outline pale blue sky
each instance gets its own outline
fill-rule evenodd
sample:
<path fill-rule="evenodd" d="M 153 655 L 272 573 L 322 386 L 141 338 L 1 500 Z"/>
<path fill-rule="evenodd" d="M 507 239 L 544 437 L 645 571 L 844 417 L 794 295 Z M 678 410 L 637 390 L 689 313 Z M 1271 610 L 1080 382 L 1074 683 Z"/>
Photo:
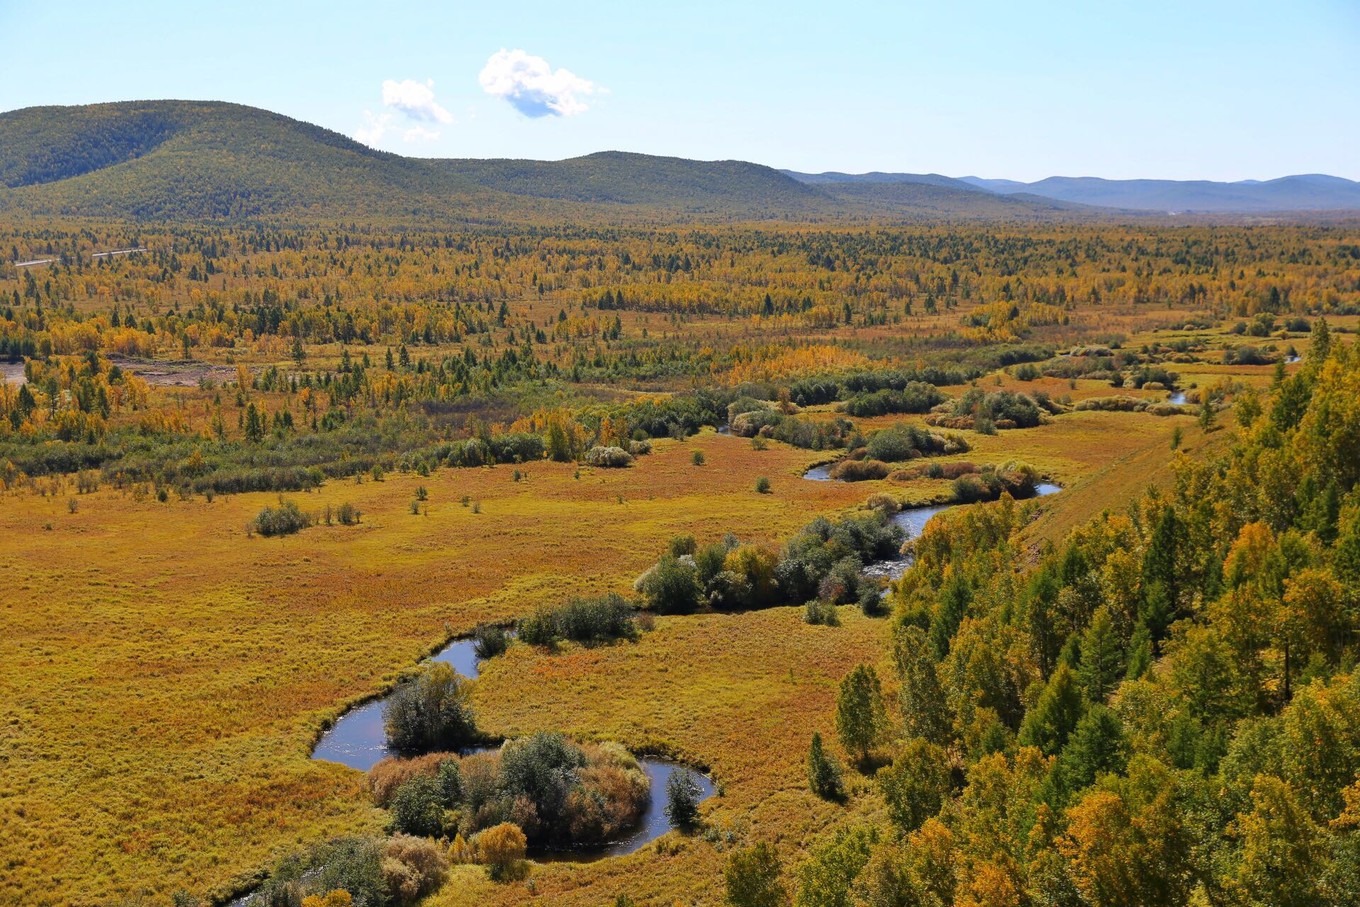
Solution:
<path fill-rule="evenodd" d="M 1360 180 L 1360 0 L 993 0 L 872 2 L 596 2 L 233 2 L 0 0 L 0 108 L 166 97 L 228 100 L 264 107 L 367 139 L 389 150 L 426 156 L 562 158 L 609 148 L 707 159 L 736 158 L 804 170 L 887 170 L 1034 179 L 1050 175 L 1238 179 L 1322 171 Z"/>

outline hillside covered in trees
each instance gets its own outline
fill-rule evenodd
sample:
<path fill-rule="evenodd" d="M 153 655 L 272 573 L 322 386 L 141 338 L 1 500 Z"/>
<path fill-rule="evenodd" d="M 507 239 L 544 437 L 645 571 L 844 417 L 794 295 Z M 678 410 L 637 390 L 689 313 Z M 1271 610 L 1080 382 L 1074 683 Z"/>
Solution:
<path fill-rule="evenodd" d="M 1010 502 L 972 507 L 931 525 L 915 545 L 917 561 L 893 595 L 892 703 L 863 745 L 887 763 L 874 774 L 891 823 L 859 826 L 831 838 L 795 870 L 795 905 L 865 904 L 1046 905 L 1349 905 L 1360 896 L 1360 679 L 1355 670 L 1360 619 L 1360 361 L 1319 323 L 1305 367 L 1261 395 L 1243 394 L 1232 409 L 1241 436 L 1223 457 L 1179 463 L 1175 487 L 1104 515 L 1029 559 L 1022 510 Z M 841 714 L 870 707 L 842 687 Z M 733 904 L 776 903 L 782 895 L 771 880 L 772 901 L 735 896 Z M 751 867 L 754 857 L 742 853 L 730 865 Z M 729 868 L 728 892 L 742 891 Z"/>
<path fill-rule="evenodd" d="M 1044 199 L 1002 196 L 970 185 L 895 187 L 889 192 L 866 192 L 859 186 L 810 186 L 770 167 L 739 161 L 703 162 L 609 151 L 562 161 L 416 159 L 375 151 L 337 133 L 261 110 L 225 103 L 178 101 L 143 101 L 64 108 L 31 108 L 0 114 L 0 212 L 164 221 L 273 219 L 288 223 L 351 222 L 358 218 L 413 224 L 565 221 L 584 223 L 700 219 L 809 221 L 874 217 L 909 220 L 938 217 L 1048 219 L 1088 208 Z"/>

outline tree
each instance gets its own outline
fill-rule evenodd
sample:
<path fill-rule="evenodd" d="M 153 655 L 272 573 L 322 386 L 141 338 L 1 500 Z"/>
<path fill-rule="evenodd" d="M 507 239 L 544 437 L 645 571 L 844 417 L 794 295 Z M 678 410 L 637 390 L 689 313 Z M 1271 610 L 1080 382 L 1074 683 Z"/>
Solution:
<path fill-rule="evenodd" d="M 896 755 L 891 765 L 880 770 L 877 775 L 878 784 L 887 804 L 889 818 L 903 834 L 917 830 L 928 819 L 937 814 L 949 793 L 950 781 L 950 769 L 947 753 L 940 747 L 918 737 L 907 742 Z"/>
<path fill-rule="evenodd" d="M 760 842 L 751 847 L 734 851 L 729 855 L 724 871 L 726 903 L 734 907 L 782 907 L 788 903 L 788 894 L 780 880 L 781 867 L 778 855 L 774 848 L 765 842 Z"/>
<path fill-rule="evenodd" d="M 951 720 L 945 694 L 940 684 L 935 663 L 932 658 L 933 650 L 923 630 L 915 625 L 902 625 L 895 635 L 894 658 L 900 683 L 899 695 L 905 732 L 908 737 L 920 737 L 937 744 L 946 743 L 950 735 Z"/>
<path fill-rule="evenodd" d="M 1061 750 L 1069 735 L 1076 726 L 1083 712 L 1083 701 L 1073 673 L 1066 664 L 1060 664 L 1055 671 L 1035 704 L 1026 715 L 1021 727 L 1018 740 L 1022 746 L 1035 746 L 1047 755 L 1055 755 Z"/>
<path fill-rule="evenodd" d="M 820 733 L 814 731 L 807 759 L 807 769 L 810 790 L 817 796 L 829 800 L 841 800 L 844 796 L 843 781 L 840 767 L 833 757 L 825 752 Z"/>
<path fill-rule="evenodd" d="M 855 667 L 843 680 L 840 686 L 837 706 L 836 723 L 839 738 L 846 751 L 856 756 L 861 763 L 866 762 L 870 753 L 880 740 L 886 727 L 886 712 L 883 704 L 879 679 L 872 666 L 862 664 Z"/>
<path fill-rule="evenodd" d="M 872 829 L 855 828 L 840 830 L 834 838 L 813 850 L 809 859 L 798 870 L 798 890 L 794 900 L 794 907 L 850 907 L 853 903 L 853 883 L 868 862 L 871 848 L 876 840 L 876 833 Z"/>
<path fill-rule="evenodd" d="M 407 755 L 435 751 L 454 751 L 468 743 L 476 733 L 467 682 L 446 662 L 433 662 L 415 678 L 398 686 L 388 699 L 383 710 L 383 720 L 389 746 L 396 752 Z"/>
<path fill-rule="evenodd" d="M 675 827 L 686 828 L 693 826 L 698 818 L 698 806 L 702 790 L 693 772 L 686 768 L 680 767 L 672 771 L 667 780 L 665 813 Z"/>
<path fill-rule="evenodd" d="M 249 443 L 259 443 L 263 438 L 266 432 L 265 421 L 252 401 L 248 406 L 246 411 L 244 428 L 245 438 Z"/>
<path fill-rule="evenodd" d="M 1146 905 L 1182 905 L 1187 903 L 1192 883 L 1191 864 L 1191 839 L 1183 826 L 1176 807 L 1179 787 L 1173 772 L 1154 760 L 1141 756 L 1131 761 L 1128 777 L 1090 790 L 1068 812 L 1068 832 L 1057 844 L 1068 860 L 1072 878 L 1087 901 L 1096 907 L 1142 907 Z"/>
<path fill-rule="evenodd" d="M 1157 521 L 1144 553 L 1142 568 L 1142 599 L 1139 616 L 1150 632 L 1154 644 L 1166 638 L 1169 626 L 1178 616 L 1180 577 L 1177 562 L 1178 551 L 1183 538 L 1183 529 L 1174 508 L 1166 505 Z"/>
<path fill-rule="evenodd" d="M 1324 902 L 1320 884 L 1325 868 L 1325 846 L 1320 830 L 1299 803 L 1289 785 L 1274 776 L 1262 775 L 1256 778 L 1251 796 L 1252 810 L 1237 819 L 1242 836 L 1242 850 L 1233 881 L 1246 896 L 1247 903 L 1286 907 L 1310 907 Z"/>
<path fill-rule="evenodd" d="M 1128 746 L 1118 717 L 1109 709 L 1102 705 L 1095 705 L 1080 720 L 1063 750 L 1055 767 L 1055 778 L 1062 793 L 1067 796 L 1088 787 L 1101 774 L 1122 771 L 1128 759 Z"/>
<path fill-rule="evenodd" d="M 1104 702 L 1125 673 L 1123 645 L 1116 632 L 1108 610 L 1102 606 L 1096 611 L 1081 640 L 1081 660 L 1077 670 L 1078 678 L 1087 698 L 1094 703 Z"/>

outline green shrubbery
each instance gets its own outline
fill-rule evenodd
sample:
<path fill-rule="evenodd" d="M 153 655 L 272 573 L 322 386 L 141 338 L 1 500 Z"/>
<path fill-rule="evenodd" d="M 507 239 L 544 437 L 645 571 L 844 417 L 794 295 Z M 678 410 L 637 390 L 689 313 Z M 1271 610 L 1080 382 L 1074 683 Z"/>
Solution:
<path fill-rule="evenodd" d="M 281 500 L 277 507 L 267 507 L 261 510 L 248 527 L 252 531 L 266 537 L 281 536 L 295 533 L 312 525 L 312 518 L 298 508 L 295 503 Z"/>
<path fill-rule="evenodd" d="M 755 545 L 743 545 L 733 536 L 700 548 L 688 537 L 637 580 L 636 587 L 649 608 L 659 613 L 688 613 L 704 605 L 717 609 L 760 607 L 781 603 L 820 599 L 833 604 L 859 601 L 867 588 L 879 589 L 861 575 L 865 564 L 897 557 L 904 539 L 904 532 L 879 511 L 862 516 L 848 517 L 835 522 L 820 517 L 787 544 L 781 554 Z"/>
<path fill-rule="evenodd" d="M 946 399 L 935 386 L 922 382 L 909 382 L 902 390 L 885 389 L 857 394 L 849 398 L 843 405 L 844 412 L 853 417 L 870 417 L 891 414 L 917 414 L 926 413 Z"/>
<path fill-rule="evenodd" d="M 527 644 L 550 646 L 564 640 L 589 645 L 599 644 L 618 639 L 632 639 L 637 637 L 636 608 L 616 593 L 596 598 L 574 598 L 559 606 L 542 608 L 519 623 L 519 638 Z"/>
<path fill-rule="evenodd" d="M 387 699 L 382 713 L 388 746 L 395 752 L 407 755 L 437 751 L 452 751 L 467 745 L 475 739 L 476 729 L 468 692 L 468 682 L 444 662 L 435 662 L 426 666 L 418 676 L 399 685 Z"/>

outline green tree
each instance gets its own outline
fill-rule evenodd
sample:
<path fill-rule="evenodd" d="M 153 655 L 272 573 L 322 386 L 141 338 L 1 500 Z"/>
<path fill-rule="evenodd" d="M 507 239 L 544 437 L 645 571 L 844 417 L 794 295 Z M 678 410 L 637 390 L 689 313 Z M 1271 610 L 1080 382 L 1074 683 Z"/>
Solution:
<path fill-rule="evenodd" d="M 732 907 L 782 907 L 788 903 L 788 894 L 780 880 L 781 868 L 778 854 L 772 846 L 764 842 L 760 842 L 751 847 L 734 851 L 729 855 L 724 870 L 725 892 L 726 903 Z"/>
<path fill-rule="evenodd" d="M 839 691 L 836 718 L 837 732 L 843 747 L 863 764 L 881 739 L 886 727 L 886 711 L 883 703 L 879 678 L 872 666 L 862 664 L 855 667 L 842 681 Z"/>
<path fill-rule="evenodd" d="M 1047 755 L 1055 755 L 1060 751 L 1080 719 L 1083 711 L 1083 700 L 1074 675 L 1066 664 L 1059 664 L 1034 706 L 1027 713 L 1021 726 L 1018 739 L 1022 746 L 1035 746 Z"/>
<path fill-rule="evenodd" d="M 1077 670 L 1078 678 L 1088 699 L 1096 703 L 1104 702 L 1125 673 L 1123 644 L 1114 627 L 1108 609 L 1101 607 L 1095 613 L 1081 639 L 1081 659 Z"/>
<path fill-rule="evenodd" d="M 896 754 L 892 764 L 877 772 L 877 781 L 886 802 L 890 820 L 903 834 L 915 831 L 928 819 L 937 814 L 948 795 L 950 783 L 950 769 L 948 757 L 943 748 L 919 738 L 913 738 L 905 743 Z"/>
<path fill-rule="evenodd" d="M 1128 745 L 1118 718 L 1111 710 L 1102 705 L 1095 705 L 1081 718 L 1062 752 L 1054 769 L 1056 783 L 1066 797 L 1091 785 L 1100 774 L 1123 771 L 1128 758 Z"/>
<path fill-rule="evenodd" d="M 899 627 L 894 639 L 894 659 L 900 683 L 899 697 L 905 732 L 908 737 L 920 737 L 937 744 L 945 744 L 950 736 L 952 722 L 947 701 L 932 657 L 933 649 L 924 632 L 917 626 L 908 624 Z"/>
<path fill-rule="evenodd" d="M 1144 553 L 1141 575 L 1142 598 L 1139 616 L 1150 632 L 1154 645 L 1166 638 L 1169 627 L 1178 615 L 1180 580 L 1181 574 L 1178 568 L 1178 552 L 1183 540 L 1184 530 L 1173 506 L 1165 506 L 1157 521 Z"/>
<path fill-rule="evenodd" d="M 245 439 L 251 443 L 259 443 L 266 434 L 266 422 L 252 401 L 247 408 L 244 426 Z"/>
<path fill-rule="evenodd" d="M 840 830 L 833 839 L 814 849 L 810 857 L 798 870 L 798 888 L 793 907 L 852 907 L 853 901 L 852 885 L 869 860 L 870 850 L 876 839 L 875 832 L 862 828 Z"/>
<path fill-rule="evenodd" d="M 809 786 L 813 793 L 819 797 L 829 800 L 841 800 L 844 795 L 843 782 L 841 768 L 834 758 L 825 752 L 820 733 L 814 731 L 807 759 L 807 767 Z"/>

